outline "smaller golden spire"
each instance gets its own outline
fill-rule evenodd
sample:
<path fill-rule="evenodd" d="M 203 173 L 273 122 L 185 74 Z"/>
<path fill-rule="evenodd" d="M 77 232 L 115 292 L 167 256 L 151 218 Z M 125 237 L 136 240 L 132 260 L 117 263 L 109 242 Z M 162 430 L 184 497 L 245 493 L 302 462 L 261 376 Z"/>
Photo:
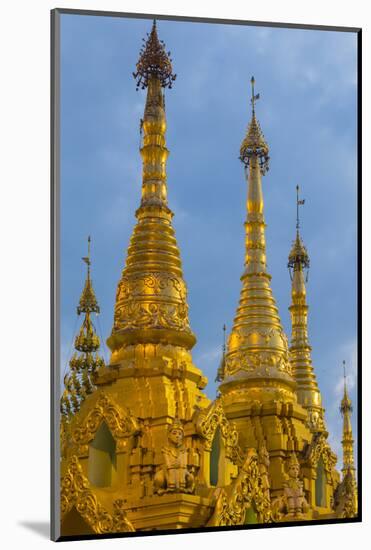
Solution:
<path fill-rule="evenodd" d="M 78 316 L 82 313 L 94 312 L 98 314 L 100 310 L 94 291 L 92 286 L 92 282 L 90 276 L 90 265 L 91 267 L 90 250 L 91 238 L 92 237 L 88 236 L 88 254 L 86 257 L 82 257 L 82 260 L 86 263 L 87 267 L 87 275 L 83 291 L 80 298 L 79 304 L 77 310 Z"/>
<path fill-rule="evenodd" d="M 217 375 L 215 379 L 215 382 L 220 382 L 224 379 L 225 373 L 225 364 L 226 344 L 226 326 L 224 323 L 223 328 L 223 339 L 222 352 L 222 356 L 219 367 L 217 371 Z"/>
<path fill-rule="evenodd" d="M 62 423 L 68 423 L 72 415 L 78 411 L 82 402 L 88 394 L 92 393 L 95 388 L 94 383 L 95 372 L 104 365 L 104 359 L 97 353 L 100 346 L 100 340 L 95 331 L 91 318 L 91 313 L 99 314 L 100 310 L 94 291 L 90 275 L 90 268 L 91 264 L 90 251 L 91 239 L 89 235 L 88 240 L 88 256 L 81 258 L 87 264 L 87 274 L 83 291 L 77 309 L 78 315 L 84 313 L 84 320 L 74 342 L 75 352 L 69 362 L 70 371 L 65 375 L 64 382 L 65 388 L 61 400 Z"/>
<path fill-rule="evenodd" d="M 347 392 L 346 375 L 346 364 L 344 359 L 343 362 L 344 389 L 340 407 L 340 411 L 343 417 L 343 437 L 342 441 L 343 453 L 343 466 L 342 471 L 344 476 L 348 470 L 354 471 L 353 440 L 351 420 L 351 414 L 353 410 L 352 403 Z"/>
<path fill-rule="evenodd" d="M 256 394 L 263 402 L 278 399 L 283 395 L 292 401 L 296 401 L 294 390 L 296 385 L 293 379 L 289 359 L 287 338 L 283 330 L 277 306 L 270 285 L 271 277 L 267 269 L 265 233 L 264 204 L 262 177 L 268 168 L 269 156 L 269 148 L 264 138 L 255 114 L 255 105 L 260 96 L 254 90 L 255 78 L 251 78 L 251 96 L 252 116 L 244 139 L 240 149 L 240 159 L 244 166 L 247 183 L 247 193 L 245 231 L 245 268 L 241 278 L 242 286 L 238 305 L 231 333 L 229 337 L 225 357 L 225 375 L 219 389 L 229 404 L 236 399 L 235 387 L 243 385 L 244 391 L 237 394 L 241 400 L 247 401 L 256 399 Z"/>
<path fill-rule="evenodd" d="M 353 504 L 354 515 L 356 515 L 357 505 L 357 491 L 354 461 L 354 452 L 353 447 L 354 443 L 352 431 L 351 418 L 351 414 L 353 410 L 352 404 L 347 392 L 346 375 L 346 364 L 344 359 L 343 362 L 344 390 L 340 407 L 340 411 L 343 417 L 343 435 L 342 439 L 343 457 L 343 468 L 342 466 L 343 482 L 348 498 Z"/>
<path fill-rule="evenodd" d="M 346 377 L 346 363 L 344 359 L 343 362 L 343 366 L 344 390 L 343 397 L 341 403 L 340 410 L 343 415 L 347 413 L 352 413 L 353 409 L 352 404 L 347 392 Z"/>
<path fill-rule="evenodd" d="M 297 394 L 299 403 L 307 410 L 308 416 L 307 424 L 313 432 L 325 432 L 324 413 L 321 402 L 321 396 L 312 362 L 308 333 L 308 307 L 306 299 L 306 282 L 308 276 L 304 277 L 304 271 L 309 269 L 310 264 L 308 252 L 301 239 L 299 230 L 300 226 L 299 207 L 305 204 L 305 200 L 299 198 L 299 187 L 297 184 L 296 189 L 296 237 L 288 257 L 288 266 L 292 285 L 291 292 L 292 300 L 289 309 L 291 316 L 292 332 L 290 350 L 290 361 L 293 368 L 294 376 L 297 383 Z"/>

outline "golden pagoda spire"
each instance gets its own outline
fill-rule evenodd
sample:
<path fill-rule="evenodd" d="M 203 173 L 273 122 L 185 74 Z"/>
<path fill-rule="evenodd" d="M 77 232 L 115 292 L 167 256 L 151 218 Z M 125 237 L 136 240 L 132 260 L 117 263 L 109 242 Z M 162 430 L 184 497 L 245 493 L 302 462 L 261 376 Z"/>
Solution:
<path fill-rule="evenodd" d="M 344 383 L 344 392 L 340 407 L 340 411 L 343 417 L 343 436 L 342 440 L 343 454 L 343 465 L 342 470 L 343 476 L 344 478 L 349 471 L 354 479 L 355 477 L 354 456 L 353 447 L 354 442 L 352 433 L 351 416 L 353 409 L 351 401 L 348 395 L 346 381 L 346 366 L 345 361 L 343 361 Z"/>
<path fill-rule="evenodd" d="M 265 140 L 255 113 L 255 104 L 261 95 L 255 93 L 254 87 L 255 81 L 253 76 L 251 80 L 252 92 L 251 102 L 252 108 L 252 115 L 247 132 L 240 149 L 240 159 L 244 166 L 248 181 L 248 185 L 245 256 L 245 269 L 241 278 L 242 288 L 233 327 L 228 342 L 225 364 L 225 377 L 220 387 L 221 393 L 227 393 L 234 387 L 243 385 L 243 399 L 258 399 L 263 401 L 285 397 L 294 402 L 296 398 L 294 390 L 295 384 L 291 374 L 291 366 L 289 362 L 287 337 L 283 331 L 278 311 L 270 285 L 271 276 L 267 273 L 265 234 L 264 205 L 261 176 L 265 174 L 269 167 L 269 147 Z"/>
<path fill-rule="evenodd" d="M 61 406 L 62 420 L 69 420 L 72 414 L 77 412 L 86 396 L 95 390 L 94 382 L 95 374 L 99 368 L 104 366 L 104 359 L 97 353 L 100 346 L 100 339 L 96 333 L 91 318 L 91 313 L 99 314 L 100 310 L 94 291 L 90 275 L 90 268 L 91 264 L 90 253 L 90 247 L 91 239 L 89 235 L 88 240 L 88 256 L 81 258 L 87 264 L 87 274 L 84 287 L 77 308 L 77 315 L 84 314 L 84 320 L 74 342 L 75 352 L 69 362 L 70 370 L 65 376 L 64 381 L 65 389 L 62 395 L 61 402 Z"/>
<path fill-rule="evenodd" d="M 215 382 L 220 382 L 224 379 L 225 373 L 225 365 L 226 345 L 226 326 L 224 323 L 223 328 L 223 339 L 222 352 L 222 356 L 219 367 L 217 371 L 217 375 L 215 379 Z"/>
<path fill-rule="evenodd" d="M 117 289 L 113 331 L 107 342 L 113 353 L 111 363 L 119 359 L 117 353 L 126 346 L 140 344 L 159 344 L 181 346 L 190 350 L 197 341 L 189 326 L 186 284 L 183 279 L 180 255 L 172 225 L 173 214 L 167 203 L 166 163 L 169 152 L 166 146 L 166 121 L 163 89 L 172 87 L 175 76 L 172 71 L 171 59 L 162 42 L 158 38 L 156 24 L 154 20 L 151 32 L 142 48 L 134 75 L 138 88 L 147 89 L 146 102 L 141 126 L 143 131 L 143 142 L 140 151 L 143 163 L 142 178 L 142 196 L 140 206 L 136 212 L 137 222 L 132 235 L 122 276 Z"/>
<path fill-rule="evenodd" d="M 291 315 L 292 329 L 290 352 L 293 374 L 297 384 L 297 391 L 298 401 L 308 412 L 308 427 L 315 432 L 325 431 L 323 414 L 324 412 L 321 403 L 321 397 L 311 359 L 311 347 L 309 343 L 307 322 L 308 312 L 308 306 L 306 300 L 305 271 L 308 273 L 310 262 L 309 256 L 300 236 L 299 207 L 305 203 L 304 199 L 299 199 L 299 186 L 296 186 L 296 237 L 289 255 L 288 262 L 292 284 L 291 296 L 292 300 L 289 310 Z"/>

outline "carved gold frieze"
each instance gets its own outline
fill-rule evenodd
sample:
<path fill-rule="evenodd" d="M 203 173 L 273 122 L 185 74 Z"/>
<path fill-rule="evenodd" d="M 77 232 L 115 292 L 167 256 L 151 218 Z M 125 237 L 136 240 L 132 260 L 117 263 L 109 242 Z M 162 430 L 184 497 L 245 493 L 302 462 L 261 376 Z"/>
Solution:
<path fill-rule="evenodd" d="M 265 344 L 269 344 L 273 338 L 277 338 L 283 341 L 283 343 L 287 348 L 288 344 L 287 336 L 281 328 L 273 327 L 263 328 L 265 327 L 249 327 L 239 326 L 234 328 L 229 338 L 228 348 L 232 352 L 231 347 L 240 346 L 242 342 L 246 342 L 246 345 L 250 340 L 250 344 L 256 342 L 258 336 Z"/>
<path fill-rule="evenodd" d="M 118 329 L 122 328 L 129 329 L 158 328 L 172 329 L 190 332 L 188 316 L 188 307 L 186 303 L 175 304 L 150 302 L 145 303 L 137 301 L 131 300 L 122 305 L 117 306 L 115 312 L 115 328 Z"/>
<path fill-rule="evenodd" d="M 283 373 L 285 373 L 291 376 L 292 374 L 292 368 L 288 358 L 288 354 L 284 353 L 277 353 L 272 351 L 252 352 L 242 350 L 226 355 L 225 370 L 227 375 L 232 375 L 239 371 L 252 372 L 259 370 L 261 371 L 260 376 L 270 376 L 270 369 L 274 368 Z"/>
<path fill-rule="evenodd" d="M 184 302 L 186 298 L 186 287 L 184 281 L 180 278 L 172 274 L 161 272 L 152 272 L 150 273 L 143 273 L 133 276 L 124 276 L 120 282 L 117 291 L 116 301 L 119 303 L 123 300 L 129 299 L 135 296 L 146 296 L 150 295 L 154 296 L 161 295 L 176 298 Z"/>

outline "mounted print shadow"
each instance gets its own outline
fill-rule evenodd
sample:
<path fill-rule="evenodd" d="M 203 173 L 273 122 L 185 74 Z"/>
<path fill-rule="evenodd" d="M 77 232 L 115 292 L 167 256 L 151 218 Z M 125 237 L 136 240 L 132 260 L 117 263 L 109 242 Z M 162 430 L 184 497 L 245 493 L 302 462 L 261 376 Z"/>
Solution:
<path fill-rule="evenodd" d="M 360 30 L 305 27 L 286 28 L 276 25 L 58 10 L 53 11 L 57 82 L 53 99 L 58 121 L 54 151 L 59 167 L 53 182 L 59 217 L 54 220 L 58 303 L 55 326 L 54 399 L 54 538 L 60 540 L 236 528 L 267 527 L 361 520 L 358 499 L 360 491 L 357 400 L 359 376 L 357 357 L 357 166 L 357 57 Z"/>

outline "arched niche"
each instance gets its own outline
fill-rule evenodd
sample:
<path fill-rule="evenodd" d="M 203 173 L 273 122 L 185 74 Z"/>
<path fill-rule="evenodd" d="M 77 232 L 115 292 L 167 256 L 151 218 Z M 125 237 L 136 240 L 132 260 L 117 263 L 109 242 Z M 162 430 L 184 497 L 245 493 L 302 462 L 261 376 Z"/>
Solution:
<path fill-rule="evenodd" d="M 103 421 L 100 425 L 94 437 L 89 446 L 88 477 L 91 484 L 98 487 L 106 487 L 112 485 L 116 472 L 116 443 L 105 421 Z"/>
<path fill-rule="evenodd" d="M 248 507 L 245 512 L 244 524 L 246 525 L 249 524 L 257 524 L 258 522 L 258 518 L 256 510 L 253 504 L 250 504 L 252 505 Z"/>
<path fill-rule="evenodd" d="M 215 432 L 212 442 L 210 456 L 210 486 L 225 486 L 225 464 L 226 460 L 225 453 L 225 447 L 224 440 L 221 433 L 220 427 L 218 426 Z"/>
<path fill-rule="evenodd" d="M 78 512 L 74 506 L 65 516 L 62 521 L 61 526 L 61 536 L 79 536 L 89 534 L 94 534 L 94 531 L 81 515 Z"/>
<path fill-rule="evenodd" d="M 320 457 L 317 463 L 316 471 L 315 490 L 315 502 L 316 506 L 321 507 L 326 507 L 326 474 L 324 464 L 322 457 Z"/>

